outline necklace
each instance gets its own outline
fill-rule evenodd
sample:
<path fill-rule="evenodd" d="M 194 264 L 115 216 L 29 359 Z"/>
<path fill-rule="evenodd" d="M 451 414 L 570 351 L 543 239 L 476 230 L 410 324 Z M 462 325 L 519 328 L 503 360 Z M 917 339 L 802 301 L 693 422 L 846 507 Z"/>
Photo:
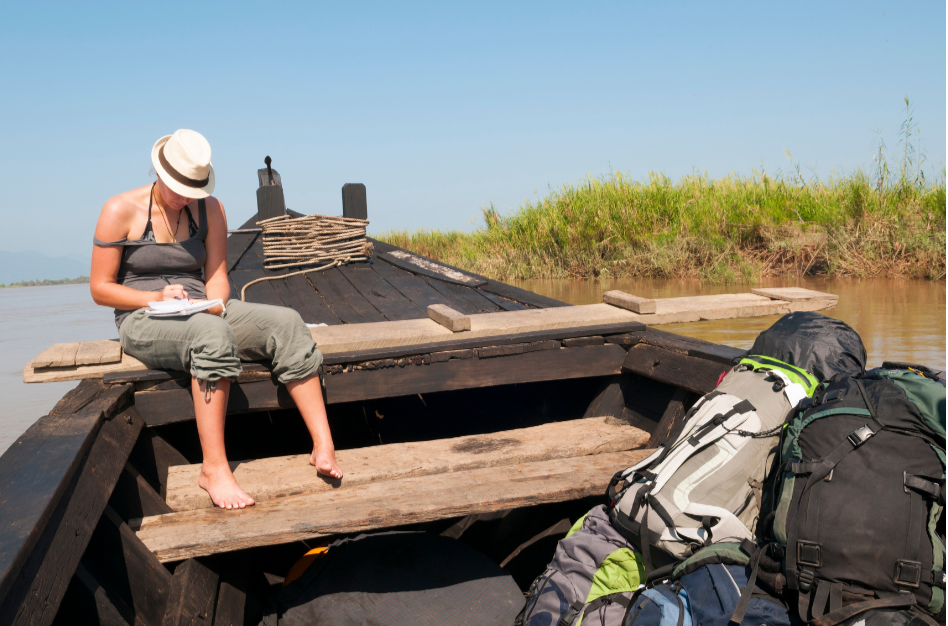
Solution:
<path fill-rule="evenodd" d="M 179 209 L 178 217 L 174 231 L 171 230 L 169 221 L 168 221 L 165 210 L 162 208 L 161 204 L 156 201 L 155 204 L 157 205 L 172 239 L 172 243 L 176 243 L 176 233 L 178 228 L 180 224 L 181 216 L 183 209 Z M 153 196 L 155 187 L 153 184 L 152 191 Z"/>

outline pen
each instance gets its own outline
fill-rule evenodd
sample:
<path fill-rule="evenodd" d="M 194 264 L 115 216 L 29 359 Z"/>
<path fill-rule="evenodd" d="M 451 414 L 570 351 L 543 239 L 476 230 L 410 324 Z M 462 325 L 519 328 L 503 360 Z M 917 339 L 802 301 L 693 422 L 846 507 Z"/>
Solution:
<path fill-rule="evenodd" d="M 170 286 L 171 284 L 169 280 L 163 275 L 159 274 L 159 277 Z M 175 299 L 178 300 L 183 299 L 181 298 L 176 296 Z"/>

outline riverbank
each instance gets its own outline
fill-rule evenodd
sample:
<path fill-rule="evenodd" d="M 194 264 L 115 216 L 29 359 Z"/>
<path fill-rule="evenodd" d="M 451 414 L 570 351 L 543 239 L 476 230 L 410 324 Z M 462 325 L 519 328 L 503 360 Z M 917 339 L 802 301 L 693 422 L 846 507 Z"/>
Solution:
<path fill-rule="evenodd" d="M 932 185 L 920 177 L 880 185 L 859 171 L 850 176 L 807 182 L 801 176 L 772 178 L 766 175 L 713 179 L 700 175 L 689 175 L 676 182 L 663 175 L 652 175 L 643 182 L 618 173 L 565 186 L 504 216 L 492 205 L 482 209 L 485 225 L 469 233 L 454 231 L 389 231 L 377 238 L 460 268 L 500 280 L 604 277 L 695 278 L 718 283 L 757 281 L 765 277 L 811 276 L 942 279 L 946 270 L 946 189 L 944 179 Z"/>
<path fill-rule="evenodd" d="M 21 281 L 8 284 L 0 284 L 0 288 L 36 287 L 45 286 L 84 284 L 89 284 L 89 277 L 85 276 L 81 276 L 77 278 L 67 279 L 57 279 L 51 280 L 47 279 L 41 280 Z"/>

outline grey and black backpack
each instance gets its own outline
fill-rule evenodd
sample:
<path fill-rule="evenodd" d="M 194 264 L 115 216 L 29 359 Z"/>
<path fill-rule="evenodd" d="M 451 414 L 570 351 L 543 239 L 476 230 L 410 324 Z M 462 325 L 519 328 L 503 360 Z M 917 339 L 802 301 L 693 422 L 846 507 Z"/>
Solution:
<path fill-rule="evenodd" d="M 943 610 L 945 597 L 945 384 L 910 369 L 878 369 L 859 377 L 841 377 L 824 386 L 794 415 L 783 432 L 779 464 L 771 482 L 773 493 L 759 534 L 765 537 L 759 548 L 748 542 L 744 545 L 756 575 L 758 568 L 774 591 L 794 600 L 801 617 L 823 626 L 840 623 L 870 609 L 911 608 L 933 614 Z"/>

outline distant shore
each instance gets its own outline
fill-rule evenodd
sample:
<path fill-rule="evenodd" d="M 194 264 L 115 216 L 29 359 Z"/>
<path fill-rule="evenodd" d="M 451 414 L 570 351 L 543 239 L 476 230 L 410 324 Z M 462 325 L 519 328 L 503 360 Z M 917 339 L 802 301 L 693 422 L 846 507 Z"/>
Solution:
<path fill-rule="evenodd" d="M 85 276 L 81 276 L 77 278 L 48 280 L 50 279 L 39 280 L 23 281 L 7 284 L 0 284 L 0 288 L 34 287 L 39 286 L 69 285 L 74 284 L 85 284 L 89 283 L 89 277 Z"/>
<path fill-rule="evenodd" d="M 428 230 L 381 232 L 378 239 L 454 266 L 498 280 L 549 278 L 696 278 L 715 283 L 752 282 L 764 277 L 813 275 L 944 280 L 946 272 L 946 189 L 943 171 L 941 181 L 928 182 L 921 174 L 903 168 L 899 177 L 872 177 L 860 171 L 826 181 L 805 179 L 797 172 L 791 175 L 711 178 L 697 173 L 674 181 L 659 173 L 638 181 L 620 173 L 582 180 L 525 203 L 510 215 L 501 215 L 492 204 L 482 209 L 485 225 L 470 232 Z"/>

